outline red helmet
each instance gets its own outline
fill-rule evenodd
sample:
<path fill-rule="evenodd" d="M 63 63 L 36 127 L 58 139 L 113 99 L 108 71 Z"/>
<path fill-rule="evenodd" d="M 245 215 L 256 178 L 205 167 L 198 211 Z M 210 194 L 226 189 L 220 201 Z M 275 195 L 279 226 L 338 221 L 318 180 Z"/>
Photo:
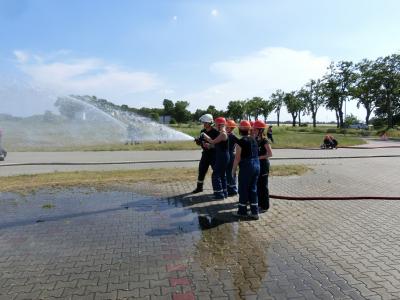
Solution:
<path fill-rule="evenodd" d="M 226 123 L 226 127 L 232 128 L 236 128 L 237 125 L 236 124 L 234 120 L 227 120 Z"/>
<path fill-rule="evenodd" d="M 242 120 L 240 123 L 239 128 L 242 129 L 250 129 L 251 127 L 251 126 L 250 122 L 246 120 Z"/>
<path fill-rule="evenodd" d="M 263 129 L 267 127 L 267 125 L 261 120 L 256 120 L 253 125 L 253 128 L 259 129 Z"/>
<path fill-rule="evenodd" d="M 214 122 L 215 122 L 216 125 L 225 125 L 226 123 L 226 119 L 223 117 L 219 117 L 217 118 L 216 118 Z"/>

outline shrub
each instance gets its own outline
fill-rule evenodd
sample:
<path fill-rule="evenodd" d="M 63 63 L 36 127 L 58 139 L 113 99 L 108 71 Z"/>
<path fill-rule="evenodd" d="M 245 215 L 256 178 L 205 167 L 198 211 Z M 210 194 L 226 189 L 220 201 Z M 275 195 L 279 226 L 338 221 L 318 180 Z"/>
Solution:
<path fill-rule="evenodd" d="M 177 124 L 177 120 L 176 122 L 175 118 L 171 118 L 169 123 L 172 124 Z"/>

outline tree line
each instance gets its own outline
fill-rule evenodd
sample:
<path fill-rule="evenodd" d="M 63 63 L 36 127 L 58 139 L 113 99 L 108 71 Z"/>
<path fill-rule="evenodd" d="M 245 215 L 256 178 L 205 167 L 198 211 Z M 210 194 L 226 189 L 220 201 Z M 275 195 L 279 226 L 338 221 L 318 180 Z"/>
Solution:
<path fill-rule="evenodd" d="M 292 118 L 292 126 L 300 125 L 302 116 L 311 116 L 314 128 L 317 123 L 317 114 L 322 107 L 335 112 L 337 127 L 341 128 L 345 127 L 347 117 L 353 118 L 354 116 L 346 116 L 346 102 L 351 101 L 357 101 L 357 108 L 362 107 L 366 110 L 365 124 L 370 124 L 372 120 L 375 126 L 386 126 L 390 128 L 400 123 L 400 53 L 378 58 L 374 60 L 364 59 L 357 63 L 350 61 L 340 61 L 336 63 L 332 62 L 325 73 L 321 78 L 308 80 L 299 90 L 291 91 L 276 90 L 266 99 L 261 97 L 233 100 L 229 102 L 226 110 L 219 110 L 211 104 L 207 109 L 198 109 L 193 113 L 188 110 L 189 101 L 173 101 L 169 99 L 163 99 L 163 108 L 132 108 L 127 105 L 118 106 L 104 99 L 91 98 L 91 102 L 100 106 L 106 103 L 122 110 L 132 112 L 149 117 L 157 121 L 163 116 L 167 115 L 171 117 L 170 123 L 178 123 L 197 122 L 201 115 L 209 113 L 215 116 L 224 116 L 235 120 L 248 119 L 262 119 L 266 120 L 271 113 L 276 113 L 277 123 L 279 127 L 281 110 L 284 106 Z M 371 113 L 375 113 L 375 117 L 371 120 Z"/>

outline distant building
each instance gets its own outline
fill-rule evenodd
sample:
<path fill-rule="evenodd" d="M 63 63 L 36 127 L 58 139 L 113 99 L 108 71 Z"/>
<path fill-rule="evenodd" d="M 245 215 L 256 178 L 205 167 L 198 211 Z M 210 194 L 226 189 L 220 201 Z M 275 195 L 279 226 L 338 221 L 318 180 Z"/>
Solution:
<path fill-rule="evenodd" d="M 171 120 L 172 117 L 169 115 L 162 115 L 164 116 L 160 116 L 159 119 L 159 123 L 165 124 L 169 124 Z"/>

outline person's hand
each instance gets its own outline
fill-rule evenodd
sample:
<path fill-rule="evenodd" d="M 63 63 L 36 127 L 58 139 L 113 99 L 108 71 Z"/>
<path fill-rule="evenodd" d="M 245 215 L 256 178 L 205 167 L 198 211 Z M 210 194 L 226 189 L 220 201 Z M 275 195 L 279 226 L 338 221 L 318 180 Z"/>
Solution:
<path fill-rule="evenodd" d="M 206 141 L 210 141 L 211 139 L 207 134 L 203 132 L 201 135 L 203 139 L 204 138 Z"/>

